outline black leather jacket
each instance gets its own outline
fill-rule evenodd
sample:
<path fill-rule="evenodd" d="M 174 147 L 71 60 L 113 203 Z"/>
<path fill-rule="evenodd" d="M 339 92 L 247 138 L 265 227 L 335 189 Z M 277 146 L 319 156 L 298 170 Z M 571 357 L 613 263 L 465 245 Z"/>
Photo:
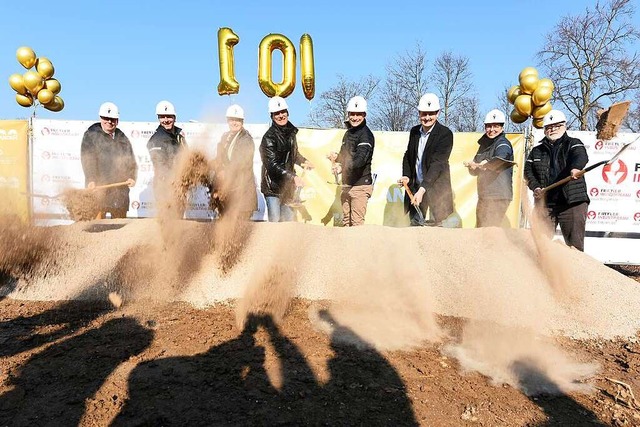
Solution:
<path fill-rule="evenodd" d="M 294 164 L 300 165 L 307 160 L 299 153 L 298 149 L 296 135 L 299 130 L 290 122 L 283 126 L 279 126 L 273 121 L 271 127 L 264 133 L 260 146 L 260 153 L 262 162 L 261 185 L 261 192 L 266 196 L 274 196 L 286 199 L 292 197 L 294 190 L 294 178 L 296 175 L 294 169 Z"/>

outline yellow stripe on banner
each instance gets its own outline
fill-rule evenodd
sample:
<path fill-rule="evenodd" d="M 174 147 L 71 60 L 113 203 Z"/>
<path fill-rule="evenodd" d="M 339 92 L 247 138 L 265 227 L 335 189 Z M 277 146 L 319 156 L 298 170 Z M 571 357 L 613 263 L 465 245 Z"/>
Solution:
<path fill-rule="evenodd" d="M 15 120 L 0 120 L 0 201 L 0 215 L 14 215 L 26 222 L 29 222 L 29 202 L 27 194 L 28 190 L 27 174 L 28 170 L 28 122 Z"/>
<path fill-rule="evenodd" d="M 300 196 L 304 201 L 305 211 L 298 210 L 298 220 L 316 224 L 331 225 L 341 216 L 340 187 L 335 185 L 330 162 L 325 156 L 330 152 L 339 150 L 345 130 L 337 129 L 324 130 L 314 129 L 299 129 L 298 142 L 301 153 L 314 165 L 314 170 L 301 172 L 306 185 Z M 409 132 L 378 132 L 374 132 L 375 140 L 374 156 L 372 162 L 372 170 L 377 176 L 372 196 L 368 203 L 365 223 L 370 224 L 397 226 L 408 226 L 408 216 L 404 214 L 403 205 L 404 191 L 395 183 L 402 175 L 402 161 L 408 142 Z M 476 177 L 470 175 L 463 162 L 473 159 L 478 147 L 477 140 L 483 135 L 479 133 L 455 133 L 453 150 L 450 159 L 450 166 L 455 208 L 461 217 L 464 228 L 475 228 L 475 209 L 477 201 Z M 518 164 L 514 171 L 514 198 L 507 212 L 508 226 L 515 228 L 519 227 L 520 209 L 520 195 L 524 139 L 521 134 L 507 134 L 508 139 L 512 142 L 515 158 Z"/>

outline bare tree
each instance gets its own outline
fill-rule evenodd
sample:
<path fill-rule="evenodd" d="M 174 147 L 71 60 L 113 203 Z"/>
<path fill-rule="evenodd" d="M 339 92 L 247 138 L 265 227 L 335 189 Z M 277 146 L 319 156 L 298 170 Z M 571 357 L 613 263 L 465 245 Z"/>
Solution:
<path fill-rule="evenodd" d="M 628 53 L 628 46 L 640 38 L 640 34 L 630 21 L 634 12 L 632 0 L 610 0 L 605 3 L 597 0 L 594 9 L 587 8 L 583 14 L 564 17 L 545 38 L 544 46 L 537 54 L 541 67 L 555 84 L 555 98 L 560 101 L 579 123 L 581 130 L 593 129 L 595 125 L 595 112 L 603 101 L 613 102 L 623 93 L 640 88 L 640 69 L 638 52 Z"/>
<path fill-rule="evenodd" d="M 480 103 L 477 96 L 469 96 L 461 98 L 457 101 L 455 110 L 451 111 L 450 121 L 449 125 L 452 131 L 457 132 L 481 132 L 483 128 L 483 115 L 480 109 Z"/>
<path fill-rule="evenodd" d="M 375 103 L 375 115 L 370 122 L 373 128 L 380 130 L 401 131 L 407 130 L 417 122 L 417 105 L 420 97 L 427 89 L 426 54 L 418 42 L 413 49 L 397 55 L 386 67 L 386 75 L 384 84 L 379 91 Z"/>
<path fill-rule="evenodd" d="M 463 55 L 457 56 L 450 51 L 445 51 L 438 56 L 434 63 L 434 68 L 431 74 L 431 80 L 440 98 L 443 123 L 448 126 L 451 120 L 451 114 L 466 97 L 473 91 L 472 74 L 470 70 L 469 59 Z"/>
<path fill-rule="evenodd" d="M 344 127 L 347 104 L 350 98 L 357 95 L 362 96 L 369 101 L 374 95 L 380 79 L 371 75 L 365 77 L 357 80 L 348 80 L 342 75 L 338 75 L 338 84 L 321 93 L 319 102 L 316 106 L 310 113 L 308 117 L 308 121 L 311 125 L 320 127 L 339 128 Z"/>
<path fill-rule="evenodd" d="M 505 113 L 506 119 L 504 130 L 507 133 L 523 133 L 527 126 L 527 122 L 518 124 L 513 122 L 510 118 L 510 114 L 513 109 L 513 105 L 509 103 L 507 96 L 508 91 L 511 86 L 505 85 L 502 91 L 497 94 L 496 99 L 496 104 L 498 109 Z"/>

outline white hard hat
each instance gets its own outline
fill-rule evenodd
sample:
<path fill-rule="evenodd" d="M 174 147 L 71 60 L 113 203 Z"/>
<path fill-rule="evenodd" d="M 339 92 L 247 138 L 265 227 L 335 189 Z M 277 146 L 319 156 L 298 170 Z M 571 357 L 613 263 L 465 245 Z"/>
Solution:
<path fill-rule="evenodd" d="M 288 109 L 288 106 L 284 98 L 277 96 L 275 96 L 270 99 L 268 103 L 268 107 L 269 113 L 273 113 Z"/>
<path fill-rule="evenodd" d="M 230 106 L 229 106 L 226 112 L 226 117 L 229 118 L 243 119 L 244 121 L 244 110 L 239 105 L 235 104 Z"/>
<path fill-rule="evenodd" d="M 566 117 L 564 113 L 558 110 L 551 110 L 550 112 L 546 114 L 543 118 L 543 126 L 546 126 L 558 123 L 565 122 L 566 122 Z"/>
<path fill-rule="evenodd" d="M 158 103 L 156 107 L 156 114 L 159 115 L 176 115 L 175 109 L 172 103 L 168 102 L 170 101 L 163 100 Z"/>
<path fill-rule="evenodd" d="M 361 96 L 354 96 L 348 101 L 347 108 L 347 112 L 353 112 L 366 113 L 367 111 L 367 101 Z"/>
<path fill-rule="evenodd" d="M 119 119 L 119 112 L 118 108 L 114 103 L 110 102 L 105 102 L 100 106 L 99 111 L 99 116 L 102 117 Z"/>
<path fill-rule="evenodd" d="M 426 93 L 420 98 L 418 106 L 418 110 L 422 112 L 434 112 L 440 110 L 440 105 L 438 97 L 432 93 Z"/>
<path fill-rule="evenodd" d="M 484 124 L 489 124 L 493 123 L 504 124 L 506 120 L 505 114 L 501 111 L 497 109 L 493 109 L 495 110 L 492 110 L 486 115 L 484 120 Z"/>

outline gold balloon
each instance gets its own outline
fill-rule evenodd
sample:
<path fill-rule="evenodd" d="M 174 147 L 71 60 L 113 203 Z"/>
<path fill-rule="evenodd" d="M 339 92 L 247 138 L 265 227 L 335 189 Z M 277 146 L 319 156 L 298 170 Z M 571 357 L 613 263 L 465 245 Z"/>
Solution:
<path fill-rule="evenodd" d="M 45 80 L 45 85 L 44 87 L 49 90 L 54 94 L 55 94 L 59 93 L 61 89 L 61 85 L 59 81 L 56 79 L 52 78 Z"/>
<path fill-rule="evenodd" d="M 519 86 L 518 85 L 514 85 L 509 89 L 507 94 L 507 98 L 510 104 L 514 103 L 516 98 L 521 94 L 521 90 Z"/>
<path fill-rule="evenodd" d="M 224 27 L 218 30 L 218 49 L 220 73 L 220 81 L 218 85 L 218 91 L 219 95 L 237 94 L 239 91 L 239 84 L 235 77 L 234 70 L 234 59 L 233 48 L 239 41 L 239 37 L 229 28 Z"/>
<path fill-rule="evenodd" d="M 49 90 L 44 88 L 38 92 L 37 97 L 38 101 L 42 104 L 47 104 L 53 101 L 55 94 Z"/>
<path fill-rule="evenodd" d="M 537 69 L 533 67 L 526 67 L 520 72 L 519 76 L 519 80 L 520 80 L 525 76 L 530 75 L 534 75 L 537 80 L 539 76 Z"/>
<path fill-rule="evenodd" d="M 515 108 L 511 111 L 510 116 L 510 118 L 512 122 L 517 124 L 522 123 L 526 121 L 528 117 L 523 115 L 519 114 L 517 110 Z"/>
<path fill-rule="evenodd" d="M 27 69 L 31 68 L 35 65 L 36 61 L 36 55 L 34 51 L 29 47 L 24 46 L 17 49 L 16 53 L 16 57 L 18 61 L 21 65 Z"/>
<path fill-rule="evenodd" d="M 532 74 L 528 74 L 519 78 L 520 86 L 522 93 L 531 95 L 537 87 L 538 83 L 538 79 L 537 75 Z"/>
<path fill-rule="evenodd" d="M 309 34 L 302 34 L 300 41 L 301 71 L 301 83 L 305 97 L 309 100 L 313 99 L 315 92 L 315 73 L 314 66 L 313 45 L 311 37 Z"/>
<path fill-rule="evenodd" d="M 551 98 L 552 94 L 552 90 L 547 87 L 542 87 L 538 86 L 532 95 L 532 101 L 535 106 L 541 106 L 547 103 Z"/>
<path fill-rule="evenodd" d="M 23 73 L 23 78 L 24 84 L 26 88 L 31 94 L 35 96 L 38 92 L 44 85 L 44 79 L 36 72 L 31 70 Z"/>
<path fill-rule="evenodd" d="M 538 129 L 542 129 L 543 127 L 543 120 L 542 118 L 538 118 L 533 120 L 533 126 L 537 128 Z"/>
<path fill-rule="evenodd" d="M 543 105 L 538 107 L 534 108 L 531 115 L 535 119 L 542 119 L 552 108 L 552 106 L 550 102 L 548 102 Z"/>
<path fill-rule="evenodd" d="M 533 108 L 531 101 L 531 95 L 522 94 L 517 97 L 514 103 L 515 110 L 522 116 L 528 117 L 531 113 Z"/>
<path fill-rule="evenodd" d="M 554 84 L 552 80 L 548 78 L 542 78 L 544 79 L 540 79 L 538 83 L 538 88 L 545 87 L 549 88 L 552 91 L 552 93 L 555 88 Z"/>
<path fill-rule="evenodd" d="M 24 95 L 28 92 L 24 85 L 23 77 L 21 74 L 15 73 L 16 74 L 12 74 L 9 78 L 9 83 L 12 89 L 13 89 L 19 94 Z"/>
<path fill-rule="evenodd" d="M 292 93 L 295 88 L 295 75 L 296 53 L 293 43 L 285 36 L 281 34 L 269 34 L 262 39 L 259 46 L 258 81 L 260 87 L 264 94 L 270 97 L 277 96 L 286 97 Z M 282 68 L 283 74 L 283 80 L 279 83 L 274 83 L 272 79 L 272 52 L 277 49 L 282 52 L 283 60 L 283 64 Z"/>
<path fill-rule="evenodd" d="M 53 112 L 57 112 L 61 111 L 64 107 L 64 103 L 61 97 L 57 96 L 56 95 L 52 102 L 49 103 L 44 105 L 44 108 Z"/>
<path fill-rule="evenodd" d="M 33 105 L 33 99 L 31 95 L 27 93 L 28 94 L 18 94 L 20 93 L 16 94 L 16 102 L 20 105 L 24 107 L 29 107 Z"/>
<path fill-rule="evenodd" d="M 51 78 L 54 74 L 54 68 L 52 63 L 46 58 L 42 57 L 37 59 L 36 64 L 36 69 L 38 73 L 45 79 Z"/>

